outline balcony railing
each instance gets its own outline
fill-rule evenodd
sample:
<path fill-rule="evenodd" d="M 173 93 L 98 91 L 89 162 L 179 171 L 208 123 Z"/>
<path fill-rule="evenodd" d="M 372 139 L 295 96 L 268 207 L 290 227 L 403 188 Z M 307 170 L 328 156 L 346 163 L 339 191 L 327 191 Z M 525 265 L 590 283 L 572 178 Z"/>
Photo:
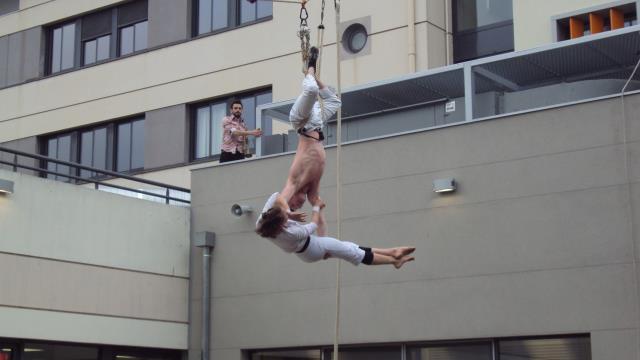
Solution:
<path fill-rule="evenodd" d="M 51 178 L 60 179 L 82 185 L 93 184 L 94 189 L 107 191 L 127 195 L 133 195 L 139 198 L 156 199 L 168 204 L 190 204 L 190 190 L 188 189 L 115 172 L 39 155 L 16 150 L 0 146 L 0 164 L 8 166 L 15 172 L 21 169 L 33 171 L 34 175 Z M 118 181 L 134 184 L 142 184 L 152 187 L 147 189 L 139 189 L 114 183 Z M 57 164 L 70 170 L 65 172 L 49 169 L 49 164 Z M 90 176 L 77 176 L 82 170 L 89 172 Z"/>

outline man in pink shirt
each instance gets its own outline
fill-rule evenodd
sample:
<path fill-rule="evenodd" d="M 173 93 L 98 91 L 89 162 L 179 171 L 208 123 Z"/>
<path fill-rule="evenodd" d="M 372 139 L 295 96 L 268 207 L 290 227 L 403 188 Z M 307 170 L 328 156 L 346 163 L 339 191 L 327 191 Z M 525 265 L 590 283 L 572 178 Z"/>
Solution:
<path fill-rule="evenodd" d="M 248 149 L 245 149 L 247 136 L 261 137 L 262 133 L 261 129 L 247 130 L 244 120 L 242 117 L 243 106 L 241 100 L 234 100 L 231 104 L 230 108 L 231 116 L 227 116 L 223 118 L 223 142 L 221 148 L 220 163 L 244 159 Z"/>

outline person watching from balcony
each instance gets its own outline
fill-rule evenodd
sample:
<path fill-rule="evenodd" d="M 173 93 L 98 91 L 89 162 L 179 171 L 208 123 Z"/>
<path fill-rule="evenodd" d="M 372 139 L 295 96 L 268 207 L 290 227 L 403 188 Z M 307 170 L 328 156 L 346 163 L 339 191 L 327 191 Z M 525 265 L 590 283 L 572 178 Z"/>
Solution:
<path fill-rule="evenodd" d="M 248 151 L 246 138 L 249 136 L 260 137 L 262 133 L 261 129 L 248 130 L 242 117 L 243 105 L 240 100 L 234 100 L 231 104 L 230 109 L 231 115 L 224 117 L 222 122 L 223 132 L 223 140 L 221 148 L 220 163 L 244 159 L 246 156 Z"/>

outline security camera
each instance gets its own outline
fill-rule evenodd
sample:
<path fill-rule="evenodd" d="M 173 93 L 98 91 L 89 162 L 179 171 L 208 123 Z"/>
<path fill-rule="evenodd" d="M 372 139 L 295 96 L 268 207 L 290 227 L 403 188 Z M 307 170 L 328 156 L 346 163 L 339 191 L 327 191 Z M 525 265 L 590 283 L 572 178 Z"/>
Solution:
<path fill-rule="evenodd" d="M 231 213 L 234 215 L 239 217 L 245 214 L 253 211 L 253 209 L 251 206 L 247 206 L 238 204 L 234 204 L 231 208 Z"/>

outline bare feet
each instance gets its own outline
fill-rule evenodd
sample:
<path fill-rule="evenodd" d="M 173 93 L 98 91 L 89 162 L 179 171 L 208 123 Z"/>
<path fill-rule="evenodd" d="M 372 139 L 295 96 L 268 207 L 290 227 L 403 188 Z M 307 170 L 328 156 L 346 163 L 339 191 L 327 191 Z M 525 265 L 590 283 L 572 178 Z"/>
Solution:
<path fill-rule="evenodd" d="M 413 257 L 405 256 L 401 258 L 396 260 L 393 264 L 396 269 L 400 269 L 406 262 L 414 261 L 416 259 Z"/>
<path fill-rule="evenodd" d="M 392 256 L 396 259 L 400 259 L 407 255 L 411 254 L 415 251 L 415 247 L 395 247 L 392 252 Z"/>

